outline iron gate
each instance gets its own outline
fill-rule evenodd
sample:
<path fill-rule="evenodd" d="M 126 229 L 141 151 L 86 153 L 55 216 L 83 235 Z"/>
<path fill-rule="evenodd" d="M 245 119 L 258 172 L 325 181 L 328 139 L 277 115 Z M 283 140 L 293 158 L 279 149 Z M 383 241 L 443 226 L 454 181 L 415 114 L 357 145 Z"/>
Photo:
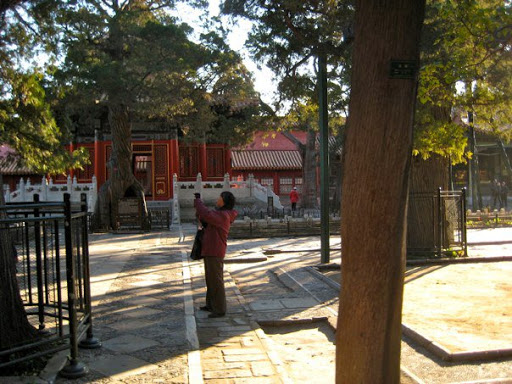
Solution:
<path fill-rule="evenodd" d="M 78 359 L 78 346 L 86 348 L 97 348 L 102 345 L 93 335 L 92 329 L 87 214 L 87 202 L 84 194 L 79 206 L 71 206 L 70 195 L 66 194 L 62 203 L 40 203 L 37 194 L 33 203 L 22 203 L 0 206 L 0 210 L 4 212 L 4 217 L 0 222 L 0 231 L 8 231 L 12 245 L 12 250 L 16 263 L 18 286 L 28 320 L 39 332 L 39 338 L 0 351 L 0 369 L 4 367 L 66 349 L 70 349 L 69 362 L 60 373 L 65 377 L 74 378 L 84 376 L 89 371 Z"/>
<path fill-rule="evenodd" d="M 409 256 L 433 256 L 437 257 L 456 256 L 467 256 L 466 210 L 466 200 L 465 189 L 458 191 L 444 191 L 439 188 L 435 193 L 419 193 L 410 195 L 409 206 L 409 218 L 407 251 Z M 424 231 L 423 236 L 416 236 L 411 231 L 420 230 Z M 413 211 L 418 210 L 421 214 Z"/>

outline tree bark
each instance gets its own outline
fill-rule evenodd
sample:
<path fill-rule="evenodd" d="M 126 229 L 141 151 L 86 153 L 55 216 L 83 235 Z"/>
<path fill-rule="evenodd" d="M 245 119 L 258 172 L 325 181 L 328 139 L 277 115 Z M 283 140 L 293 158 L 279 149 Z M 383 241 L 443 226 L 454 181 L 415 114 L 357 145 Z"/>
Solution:
<path fill-rule="evenodd" d="M 438 188 L 445 190 L 449 189 L 449 179 L 448 170 L 449 160 L 438 155 L 434 155 L 425 161 L 419 156 L 413 157 L 410 184 L 411 196 L 409 202 L 408 210 L 407 247 L 413 249 L 432 249 L 435 247 L 434 212 L 434 201 L 431 197 L 437 192 Z M 450 226 L 447 226 L 444 238 L 449 240 L 449 230 Z M 426 198 L 427 194 L 430 198 Z"/>
<path fill-rule="evenodd" d="M 317 168 L 316 133 L 311 129 L 307 131 L 305 151 L 303 159 L 303 187 L 300 205 L 304 208 L 309 209 L 313 209 L 318 207 L 318 197 L 319 195 L 317 189 Z"/>
<path fill-rule="evenodd" d="M 37 337 L 37 331 L 28 321 L 19 290 L 19 287 L 16 275 L 16 255 L 11 237 L 6 225 L 2 224 L 0 228 L 0 349 L 5 349 L 25 341 L 33 339 Z M 2 186 L 0 196 L 0 205 L 4 205 L 3 180 L 0 174 L 0 186 Z M 5 218 L 5 213 L 0 210 L 0 219 Z"/>
<path fill-rule="evenodd" d="M 401 314 L 405 261 L 406 213 L 409 175 L 412 147 L 412 130 L 417 81 L 415 75 L 404 78 L 390 78 L 390 65 L 392 60 L 418 61 L 420 34 L 424 12 L 425 0 L 361 0 L 356 3 L 355 38 L 349 125 L 346 138 L 342 203 L 342 271 L 339 315 L 338 320 L 336 362 L 336 383 L 400 383 Z"/>
<path fill-rule="evenodd" d="M 317 208 L 318 204 L 317 199 L 318 195 L 317 191 L 316 174 L 317 167 L 316 152 L 316 133 L 311 129 L 307 130 L 306 143 L 304 146 L 294 135 L 289 132 L 283 132 L 283 135 L 295 144 L 302 158 L 302 173 L 303 177 L 302 194 L 299 204 L 304 208 L 309 209 Z"/>
<path fill-rule="evenodd" d="M 124 104 L 109 105 L 109 123 L 111 128 L 112 140 L 112 152 L 108 165 L 110 177 L 100 189 L 92 220 L 93 229 L 118 229 L 119 225 L 117 221 L 119 210 L 119 201 L 125 196 L 128 189 L 131 189 L 130 194 L 142 200 L 142 227 L 146 230 L 149 226 L 148 213 L 143 188 L 133 174 L 132 165 L 131 130 L 128 108 Z"/>

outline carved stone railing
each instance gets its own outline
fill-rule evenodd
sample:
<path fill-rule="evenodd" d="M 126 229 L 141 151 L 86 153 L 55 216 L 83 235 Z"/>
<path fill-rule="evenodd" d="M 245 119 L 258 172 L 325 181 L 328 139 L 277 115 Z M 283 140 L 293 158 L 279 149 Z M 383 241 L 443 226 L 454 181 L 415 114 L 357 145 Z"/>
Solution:
<path fill-rule="evenodd" d="M 278 195 L 275 194 L 270 187 L 263 186 L 256 182 L 252 174 L 245 180 L 238 178 L 234 180 L 230 180 L 229 174 L 225 174 L 224 179 L 216 182 L 209 181 L 203 182 L 200 172 L 195 181 L 178 181 L 176 173 L 173 177 L 173 188 L 174 192 L 173 201 L 173 224 L 177 224 L 181 221 L 180 207 L 191 206 L 194 197 L 194 193 L 200 193 L 204 201 L 215 201 L 222 191 L 230 191 L 235 197 L 237 204 L 241 204 L 253 202 L 258 202 L 264 205 L 271 205 L 278 210 L 282 210 L 283 208 Z"/>
<path fill-rule="evenodd" d="M 80 202 L 80 197 L 83 192 L 87 197 L 88 212 L 92 212 L 97 199 L 97 183 L 94 175 L 91 183 L 78 183 L 76 176 L 72 178 L 68 175 L 66 184 L 54 184 L 53 179 L 42 178 L 41 183 L 37 184 L 33 184 L 29 178 L 25 180 L 21 178 L 16 190 L 10 191 L 8 184 L 4 186 L 4 197 L 6 203 L 15 202 L 28 202 L 33 201 L 33 196 L 37 193 L 40 197 L 40 201 L 45 202 L 50 202 L 63 201 L 63 197 L 65 193 L 69 193 L 71 197 L 71 202 Z"/>

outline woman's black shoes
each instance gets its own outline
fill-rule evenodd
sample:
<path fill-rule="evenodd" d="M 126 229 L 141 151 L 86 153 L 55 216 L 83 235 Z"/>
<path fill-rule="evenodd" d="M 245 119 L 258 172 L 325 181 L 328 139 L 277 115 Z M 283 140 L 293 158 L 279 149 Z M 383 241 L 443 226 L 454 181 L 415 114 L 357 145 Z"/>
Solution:
<path fill-rule="evenodd" d="M 226 316 L 224 315 L 226 314 L 210 313 L 208 316 L 208 318 L 218 318 Z"/>
<path fill-rule="evenodd" d="M 211 308 L 205 305 L 206 306 L 202 306 L 198 308 L 202 311 L 212 312 L 208 316 L 210 318 L 218 318 L 223 317 L 226 315 L 224 314 L 213 313 Z"/>

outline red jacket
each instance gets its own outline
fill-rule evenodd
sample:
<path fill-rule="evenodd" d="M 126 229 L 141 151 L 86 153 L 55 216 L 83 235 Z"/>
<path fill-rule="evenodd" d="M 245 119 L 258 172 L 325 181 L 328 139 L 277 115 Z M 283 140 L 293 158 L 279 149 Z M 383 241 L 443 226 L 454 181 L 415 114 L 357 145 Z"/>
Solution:
<path fill-rule="evenodd" d="M 238 214 L 236 210 L 215 210 L 207 208 L 201 199 L 194 199 L 194 206 L 196 210 L 196 214 L 201 221 L 207 223 L 203 238 L 201 255 L 204 257 L 219 257 L 224 258 L 225 256 L 227 245 L 227 239 L 230 227 Z"/>
<path fill-rule="evenodd" d="M 299 196 L 297 191 L 296 190 L 292 190 L 290 193 L 290 201 L 293 203 L 297 203 L 299 199 Z"/>

